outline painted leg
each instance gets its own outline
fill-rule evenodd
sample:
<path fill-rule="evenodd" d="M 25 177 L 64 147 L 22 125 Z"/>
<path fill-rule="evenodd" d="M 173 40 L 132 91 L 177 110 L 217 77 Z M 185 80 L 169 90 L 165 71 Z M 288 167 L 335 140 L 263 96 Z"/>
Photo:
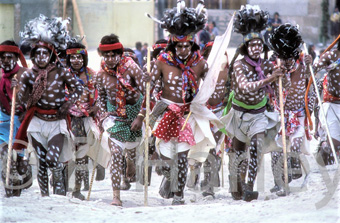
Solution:
<path fill-rule="evenodd" d="M 65 178 L 64 165 L 58 161 L 63 147 L 64 140 L 64 136 L 63 134 L 59 134 L 55 136 L 48 142 L 48 150 L 46 156 L 46 160 L 47 166 L 51 169 L 53 177 L 53 193 L 56 194 L 65 196 L 66 194 L 66 182 Z"/>
<path fill-rule="evenodd" d="M 80 159 L 76 159 L 75 180 L 75 185 L 74 189 L 72 193 L 72 196 L 81 200 L 85 200 L 84 194 L 83 196 L 80 191 L 82 182 L 85 177 L 85 170 L 87 166 L 86 161 L 86 157 Z"/>
<path fill-rule="evenodd" d="M 290 158 L 292 171 L 292 179 L 298 179 L 303 176 L 302 175 L 301 162 L 299 156 L 301 152 L 300 148 L 302 143 L 303 138 L 301 137 L 299 138 L 295 138 L 292 143 L 291 150 L 291 154 Z"/>
<path fill-rule="evenodd" d="M 264 133 L 259 133 L 252 137 L 249 148 L 250 157 L 249 166 L 248 177 L 248 181 L 244 188 L 243 200 L 246 201 L 250 202 L 250 201 L 258 198 L 258 192 L 254 191 L 253 190 L 254 184 L 257 174 L 258 169 L 261 164 L 262 156 L 262 150 L 264 135 Z"/>
<path fill-rule="evenodd" d="M 111 177 L 113 192 L 113 200 L 111 204 L 112 205 L 118 206 L 122 206 L 122 202 L 120 199 L 120 188 L 122 171 L 123 163 L 123 149 L 117 145 L 109 139 L 109 146 L 111 153 L 110 169 Z"/>
<path fill-rule="evenodd" d="M 46 161 L 46 154 L 47 152 L 45 148 L 33 137 L 32 138 L 32 145 L 34 148 L 38 157 L 39 163 L 37 179 L 38 179 L 38 183 L 41 193 L 42 196 L 49 196 L 48 174 L 48 167 Z"/>
<path fill-rule="evenodd" d="M 246 149 L 246 145 L 245 143 L 240 141 L 235 137 L 234 136 L 232 144 L 234 153 L 228 153 L 229 157 L 229 169 L 230 173 L 229 177 L 229 181 L 231 192 L 231 194 L 234 200 L 241 200 L 243 195 L 243 190 L 242 185 L 245 184 L 245 177 L 247 169 L 248 163 L 246 157 L 247 159 Z"/>
<path fill-rule="evenodd" d="M 183 153 L 178 153 L 178 166 L 177 164 L 178 172 L 178 191 L 174 193 L 174 197 L 172 203 L 172 205 L 180 205 L 184 204 L 184 198 L 183 200 L 184 194 L 184 190 L 186 182 L 188 168 L 188 164 L 187 157 L 188 152 L 181 152 Z"/>

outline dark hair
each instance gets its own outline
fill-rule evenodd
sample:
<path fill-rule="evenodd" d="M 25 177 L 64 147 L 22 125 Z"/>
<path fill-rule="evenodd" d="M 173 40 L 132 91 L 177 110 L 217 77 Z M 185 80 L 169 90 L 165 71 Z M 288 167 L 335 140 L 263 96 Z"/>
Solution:
<path fill-rule="evenodd" d="M 7 45 L 14 46 L 18 47 L 18 46 L 14 41 L 10 40 L 5 40 L 7 41 L 2 42 L 0 45 Z M 19 54 L 17 53 L 13 53 L 17 56 L 15 57 L 19 57 Z M 0 56 L 1 55 L 5 52 L 0 52 Z"/>
<path fill-rule="evenodd" d="M 280 16 L 278 12 L 275 12 L 274 15 L 275 17 L 275 15 Z"/>
<path fill-rule="evenodd" d="M 178 42 L 169 42 L 167 48 L 164 50 L 169 51 L 171 51 L 174 55 L 176 54 L 176 50 L 175 48 Z M 194 51 L 200 50 L 200 48 L 198 44 L 193 41 L 190 41 L 190 42 L 192 45 L 191 52 L 196 52 Z"/>
<path fill-rule="evenodd" d="M 67 49 L 80 48 L 85 49 L 86 47 L 82 44 L 78 42 L 76 42 L 69 44 L 69 45 Z M 83 58 L 83 67 L 85 67 L 86 68 L 88 64 L 88 56 L 83 54 L 81 54 Z M 70 56 L 72 55 L 67 55 L 66 58 L 66 65 L 69 67 L 71 67 Z"/>
<path fill-rule="evenodd" d="M 157 58 L 161 51 L 165 49 L 164 47 L 164 49 L 160 48 L 153 50 L 152 54 L 152 58 L 158 59 Z M 164 39 L 160 39 L 156 41 L 155 44 L 166 44 L 168 41 Z"/>
<path fill-rule="evenodd" d="M 215 21 L 213 21 L 211 22 L 214 27 L 216 27 L 216 25 Z"/>
<path fill-rule="evenodd" d="M 136 49 L 139 50 L 142 48 L 142 43 L 140 42 L 136 42 L 135 45 Z"/>
<path fill-rule="evenodd" d="M 114 34 L 109 34 L 111 35 L 107 35 L 103 37 L 102 38 L 100 42 L 102 44 L 114 44 L 119 42 L 119 38 L 118 36 Z M 112 50 L 113 53 L 118 53 L 116 54 L 122 55 L 123 53 L 123 49 L 115 49 L 117 50 Z M 103 51 L 99 50 L 99 48 L 97 48 L 98 53 L 101 55 L 102 55 Z"/>

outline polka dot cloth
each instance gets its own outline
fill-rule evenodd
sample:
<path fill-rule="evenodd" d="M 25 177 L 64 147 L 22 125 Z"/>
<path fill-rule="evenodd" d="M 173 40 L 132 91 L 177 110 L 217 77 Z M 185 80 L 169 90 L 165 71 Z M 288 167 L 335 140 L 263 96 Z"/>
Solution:
<path fill-rule="evenodd" d="M 156 130 L 155 132 L 155 136 L 162 139 L 166 142 L 170 141 L 173 138 L 177 138 L 178 142 L 186 142 L 190 145 L 194 145 L 196 144 L 194 138 L 191 127 L 188 123 L 183 131 L 181 131 L 183 124 L 184 126 L 185 120 L 183 116 L 184 116 L 184 112 L 189 110 L 189 106 L 188 104 L 186 105 L 180 106 L 176 104 L 173 104 L 168 106 L 168 111 L 164 114 L 163 118 L 158 125 Z"/>

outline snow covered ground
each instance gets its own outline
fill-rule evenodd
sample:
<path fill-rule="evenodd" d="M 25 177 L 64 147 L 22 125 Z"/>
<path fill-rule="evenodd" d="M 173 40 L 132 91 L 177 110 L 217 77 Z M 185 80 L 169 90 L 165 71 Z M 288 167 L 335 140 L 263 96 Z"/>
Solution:
<path fill-rule="evenodd" d="M 266 153 L 262 167 L 259 174 L 257 187 L 260 192 L 259 199 L 251 202 L 237 201 L 233 200 L 228 190 L 229 186 L 227 178 L 228 174 L 228 158 L 224 163 L 224 188 L 217 188 L 215 199 L 202 197 L 201 191 L 185 189 L 185 205 L 179 206 L 171 206 L 171 200 L 164 200 L 158 193 L 159 186 L 162 178 L 153 171 L 151 185 L 148 190 L 148 206 L 144 207 L 144 197 L 143 186 L 133 183 L 130 191 L 122 191 L 121 196 L 123 207 L 111 206 L 112 192 L 110 177 L 107 170 L 104 181 L 94 182 L 90 201 L 81 201 L 71 197 L 71 191 L 66 196 L 50 195 L 50 197 L 41 197 L 39 188 L 35 176 L 33 186 L 27 190 L 23 191 L 21 197 L 4 198 L 3 184 L 0 190 L 1 201 L 0 222 L 113 222 L 117 221 L 130 222 L 331 222 L 329 223 L 340 222 L 339 194 L 340 188 L 336 182 L 334 194 L 328 194 L 332 187 L 332 183 L 326 184 L 322 172 L 312 156 L 307 156 L 310 172 L 306 186 L 300 189 L 304 177 L 290 183 L 291 191 L 290 195 L 285 197 L 279 197 L 268 190 L 274 185 L 270 166 L 270 156 Z M 333 180 L 335 174 L 340 175 L 337 171 L 337 165 L 333 165 L 326 168 L 329 177 Z M 316 144 L 313 140 L 312 153 L 316 148 Z M 88 192 L 82 192 L 85 196 Z"/>

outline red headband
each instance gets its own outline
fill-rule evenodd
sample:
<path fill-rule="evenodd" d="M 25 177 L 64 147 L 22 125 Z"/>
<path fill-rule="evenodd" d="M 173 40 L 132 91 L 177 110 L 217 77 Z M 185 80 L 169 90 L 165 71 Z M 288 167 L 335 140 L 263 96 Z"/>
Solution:
<path fill-rule="evenodd" d="M 43 41 L 38 41 L 38 42 L 33 44 L 32 47 L 33 48 L 41 47 L 45 47 L 49 49 L 56 55 L 57 59 L 59 59 L 59 58 L 54 46 L 53 45 Z"/>
<path fill-rule="evenodd" d="M 159 44 L 154 44 L 153 46 L 153 50 L 161 48 L 166 48 L 167 47 L 167 43 L 163 43 Z"/>
<path fill-rule="evenodd" d="M 112 44 L 99 44 L 99 50 L 102 51 L 108 51 L 120 49 L 123 49 L 123 45 L 119 42 L 118 43 Z"/>
<path fill-rule="evenodd" d="M 74 54 L 80 54 L 87 55 L 87 50 L 83 48 L 73 48 L 71 49 L 67 49 L 66 52 L 67 55 Z"/>
<path fill-rule="evenodd" d="M 27 68 L 28 67 L 25 59 L 24 56 L 21 51 L 17 46 L 9 45 L 0 45 L 0 52 L 10 52 L 19 54 L 19 58 L 21 62 L 22 66 Z"/>

